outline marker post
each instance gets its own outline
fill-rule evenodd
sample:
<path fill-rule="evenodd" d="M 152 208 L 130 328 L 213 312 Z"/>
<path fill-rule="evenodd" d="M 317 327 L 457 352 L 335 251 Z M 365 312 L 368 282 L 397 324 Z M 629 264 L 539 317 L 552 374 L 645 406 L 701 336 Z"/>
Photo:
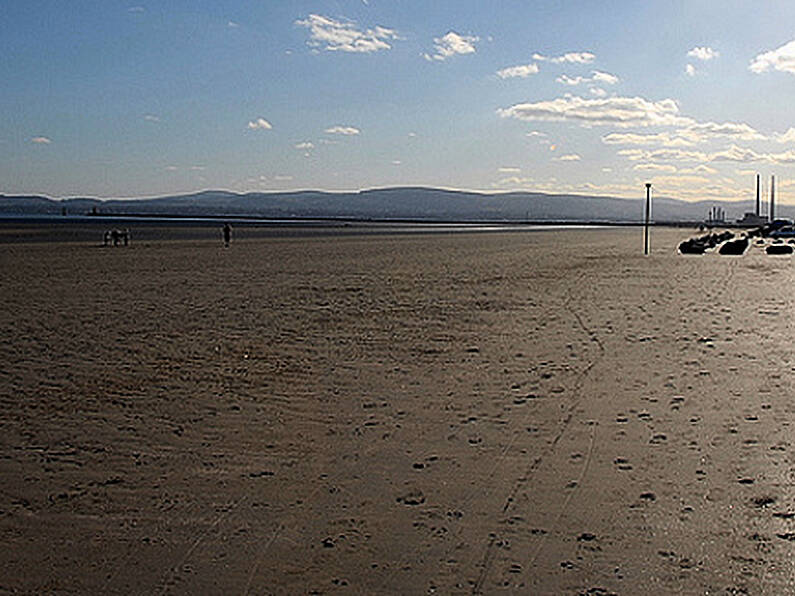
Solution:
<path fill-rule="evenodd" d="M 646 192 L 645 215 L 644 238 L 644 255 L 649 255 L 649 230 L 650 208 L 650 192 L 652 184 L 650 183 L 646 183 Z"/>

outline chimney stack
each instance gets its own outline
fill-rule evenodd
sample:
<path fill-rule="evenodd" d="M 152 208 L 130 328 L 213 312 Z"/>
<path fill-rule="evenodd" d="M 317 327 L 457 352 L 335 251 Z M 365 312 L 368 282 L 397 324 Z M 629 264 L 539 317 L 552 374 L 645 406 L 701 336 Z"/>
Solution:
<path fill-rule="evenodd" d="M 756 216 L 759 217 L 761 213 L 760 210 L 760 187 L 761 183 L 760 178 L 760 174 L 757 173 L 756 178 Z"/>
<path fill-rule="evenodd" d="M 775 221 L 775 176 L 771 175 L 770 203 L 770 212 L 769 217 L 771 222 Z"/>

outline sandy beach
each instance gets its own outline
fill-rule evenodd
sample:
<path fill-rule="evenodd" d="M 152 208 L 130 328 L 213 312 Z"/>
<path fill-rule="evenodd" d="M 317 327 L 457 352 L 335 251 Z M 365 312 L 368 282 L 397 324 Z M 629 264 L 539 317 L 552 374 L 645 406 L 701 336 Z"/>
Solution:
<path fill-rule="evenodd" d="M 651 256 L 643 258 L 640 228 L 486 233 L 273 236 L 236 227 L 231 248 L 223 249 L 218 229 L 135 231 L 130 247 L 101 247 L 101 236 L 8 226 L 0 230 L 0 329 L 0 591 L 9 593 L 450 594 L 781 594 L 795 591 L 795 461 L 793 457 L 793 260 L 751 250 L 745 257 L 680 257 L 674 249 L 692 230 L 654 229 Z"/>

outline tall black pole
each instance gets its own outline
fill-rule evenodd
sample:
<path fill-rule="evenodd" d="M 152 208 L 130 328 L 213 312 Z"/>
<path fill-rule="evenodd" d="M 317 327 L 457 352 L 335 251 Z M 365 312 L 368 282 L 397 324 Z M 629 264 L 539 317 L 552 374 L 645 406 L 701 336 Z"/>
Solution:
<path fill-rule="evenodd" d="M 650 208 L 650 195 L 651 183 L 646 183 L 645 221 L 644 234 L 644 255 L 649 255 L 649 230 Z"/>

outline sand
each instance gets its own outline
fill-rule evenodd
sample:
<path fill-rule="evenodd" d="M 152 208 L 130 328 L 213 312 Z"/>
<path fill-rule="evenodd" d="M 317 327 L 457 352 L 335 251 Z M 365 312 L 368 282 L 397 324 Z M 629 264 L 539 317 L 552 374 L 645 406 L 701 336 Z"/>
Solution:
<path fill-rule="evenodd" d="M 8 226 L 0 231 L 0 330 L 0 591 L 25 593 L 326 594 L 332 593 L 549 594 L 718 593 L 779 594 L 795 590 L 795 467 L 791 442 L 793 415 L 793 260 L 753 251 L 743 257 L 679 257 L 674 248 L 693 231 L 654 229 L 651 256 L 643 258 L 640 229 L 459 234 L 278 237 L 237 227 L 231 249 L 223 249 L 218 230 L 135 230 L 128 248 L 102 248 L 85 234 Z"/>

